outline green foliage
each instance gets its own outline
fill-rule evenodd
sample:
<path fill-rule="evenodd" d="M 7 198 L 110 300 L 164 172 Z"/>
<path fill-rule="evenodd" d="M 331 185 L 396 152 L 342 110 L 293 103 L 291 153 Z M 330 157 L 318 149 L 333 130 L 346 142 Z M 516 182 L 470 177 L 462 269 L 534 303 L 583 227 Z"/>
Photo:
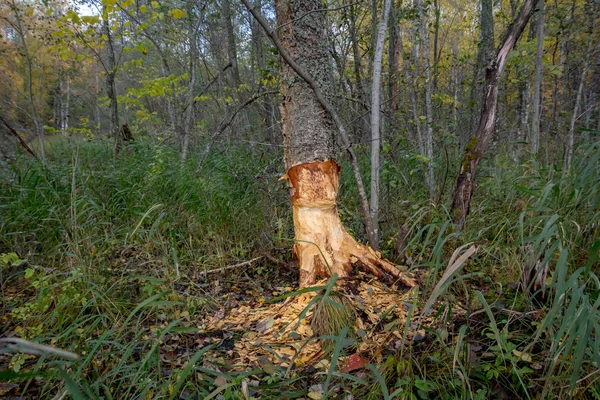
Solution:
<path fill-rule="evenodd" d="M 330 360 L 326 375 L 292 374 L 281 366 L 265 371 L 239 372 L 219 363 L 220 372 L 202 366 L 216 361 L 207 356 L 210 346 L 191 347 L 175 368 L 164 361 L 164 346 L 174 336 L 196 332 L 195 319 L 220 307 L 213 297 L 179 290 L 180 285 L 195 281 L 194 272 L 207 266 L 228 264 L 254 256 L 267 236 L 278 246 L 286 246 L 292 234 L 292 221 L 284 187 L 270 178 L 283 168 L 270 155 L 235 147 L 210 154 L 200 174 L 196 170 L 199 154 L 182 165 L 177 152 L 163 142 L 139 141 L 125 149 L 122 157 L 113 159 L 109 142 L 61 138 L 55 143 L 52 160 L 45 166 L 23 159 L 14 173 L 14 183 L 3 185 L 0 197 L 0 276 L 10 329 L 23 338 L 50 344 L 81 355 L 81 360 L 59 360 L 16 353 L 6 360 L 13 382 L 36 387 L 41 399 L 54 396 L 57 383 L 75 398 L 156 397 L 176 398 L 188 396 L 242 398 L 249 374 L 255 376 L 264 399 L 288 393 L 306 397 L 308 386 L 317 381 L 326 396 L 337 397 L 341 388 L 362 398 L 413 399 L 444 398 L 536 397 L 595 396 L 598 392 L 600 310 L 598 268 L 600 187 L 588 183 L 600 180 L 599 143 L 578 150 L 570 176 L 563 180 L 560 169 L 543 168 L 531 161 L 518 166 L 500 157 L 484 166 L 469 221 L 460 236 L 453 232 L 447 210 L 428 207 L 421 180 L 408 172 L 418 164 L 388 162 L 385 180 L 388 199 L 384 239 L 386 255 L 404 258 L 412 269 L 422 272 L 422 286 L 403 307 L 408 307 L 407 321 L 391 321 L 377 329 L 402 339 L 383 348 L 379 366 L 374 358 L 361 374 L 339 372 L 339 364 L 349 343 L 356 343 L 353 318 L 339 317 L 344 297 L 334 293 L 335 279 L 324 286 L 297 291 L 322 290 L 303 312 L 322 310 L 327 318 L 334 313 L 334 328 L 316 334 L 329 344 Z M 352 178 L 343 173 L 342 217 L 361 236 L 357 207 L 352 197 Z M 401 255 L 394 247 L 394 227 L 407 226 L 407 240 Z M 455 248 L 473 242 L 478 252 L 458 262 L 469 246 L 454 255 Z M 269 276 L 271 267 L 262 265 L 255 269 L 260 276 Z"/>

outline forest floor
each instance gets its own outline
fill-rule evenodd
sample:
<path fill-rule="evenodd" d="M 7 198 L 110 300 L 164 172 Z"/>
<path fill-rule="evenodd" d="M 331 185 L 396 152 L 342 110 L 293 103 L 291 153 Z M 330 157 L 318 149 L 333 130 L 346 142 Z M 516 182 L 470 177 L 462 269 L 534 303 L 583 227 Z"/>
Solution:
<path fill-rule="evenodd" d="M 281 167 L 274 155 L 233 148 L 213 154 L 199 174 L 195 157 L 182 167 L 174 150 L 161 143 L 135 143 L 119 160 L 112 159 L 110 143 L 76 141 L 57 145 L 45 167 L 23 158 L 3 185 L 0 200 L 0 338 L 0 398 L 150 399 L 351 398 L 599 398 L 600 281 L 597 277 L 600 217 L 600 189 L 597 184 L 600 171 L 600 144 L 581 150 L 571 178 L 566 182 L 551 168 L 536 170 L 530 162 L 518 167 L 498 157 L 484 170 L 468 226 L 460 235 L 455 232 L 443 206 L 428 207 L 422 180 L 413 172 L 419 165 L 409 163 L 385 174 L 383 204 L 384 256 L 409 268 L 419 282 L 416 287 L 387 286 L 365 274 L 341 287 L 334 279 L 297 291 L 298 274 L 290 250 L 293 234 L 290 209 L 284 187 L 274 183 Z M 331 334 L 315 333 L 311 323 L 320 305 L 350 304 L 356 320 Z M 342 174 L 341 215 L 345 225 L 361 240 L 361 227 L 351 177 Z"/>

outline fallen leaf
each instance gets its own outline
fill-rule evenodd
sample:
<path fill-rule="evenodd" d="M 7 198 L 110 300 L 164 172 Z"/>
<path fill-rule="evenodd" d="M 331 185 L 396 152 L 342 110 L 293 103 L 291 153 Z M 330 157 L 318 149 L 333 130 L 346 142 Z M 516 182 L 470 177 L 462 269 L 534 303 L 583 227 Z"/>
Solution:
<path fill-rule="evenodd" d="M 517 351 L 519 350 L 514 349 L 513 352 L 514 355 L 518 357 L 522 360 L 526 362 L 531 363 L 532 361 L 532 357 L 530 354 L 523 352 Z"/>
<path fill-rule="evenodd" d="M 269 329 L 273 327 L 274 323 L 274 319 L 275 318 L 271 317 L 270 318 L 263 320 L 257 324 L 256 329 L 258 332 L 263 333 L 267 331 Z"/>
<path fill-rule="evenodd" d="M 216 378 L 215 377 L 213 384 L 218 387 L 222 386 L 226 384 L 227 384 L 226 378 L 220 376 Z"/>
<path fill-rule="evenodd" d="M 369 361 L 358 354 L 355 353 L 348 357 L 345 361 L 341 368 L 341 373 L 346 373 L 357 370 L 362 369 Z"/>

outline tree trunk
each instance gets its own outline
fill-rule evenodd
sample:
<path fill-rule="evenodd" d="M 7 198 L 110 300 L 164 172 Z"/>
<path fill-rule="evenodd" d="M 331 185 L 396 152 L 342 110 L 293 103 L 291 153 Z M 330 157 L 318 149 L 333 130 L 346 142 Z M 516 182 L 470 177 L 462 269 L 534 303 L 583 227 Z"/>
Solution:
<path fill-rule="evenodd" d="M 470 208 L 478 166 L 494 132 L 498 94 L 499 79 L 505 68 L 507 56 L 516 44 L 532 14 L 537 0 L 526 0 L 514 22 L 509 27 L 506 33 L 502 44 L 497 51 L 495 58 L 487 69 L 483 105 L 477 130 L 470 140 L 461 163 L 453 198 L 452 211 L 457 231 L 462 230 Z"/>
<path fill-rule="evenodd" d="M 254 52 L 258 73 L 258 93 L 262 92 L 264 88 L 263 79 L 263 72 L 265 69 L 265 60 L 263 46 L 262 33 L 260 29 L 260 25 L 256 21 L 252 21 L 251 25 L 252 31 L 252 39 Z M 265 126 L 266 137 L 265 138 L 268 143 L 275 143 L 277 123 L 273 111 L 273 101 L 269 95 L 265 95 L 259 111 Z M 254 7 L 256 12 L 262 15 L 262 0 L 254 0 Z"/>
<path fill-rule="evenodd" d="M 533 92 L 533 101 L 532 120 L 530 141 L 530 150 L 532 155 L 536 157 L 539 150 L 540 136 L 540 125 L 541 103 L 541 91 L 543 72 L 544 38 L 544 0 L 539 0 L 539 13 L 537 23 L 537 43 L 535 67 L 535 72 Z"/>
<path fill-rule="evenodd" d="M 399 108 L 398 87 L 398 82 L 399 78 L 398 73 L 399 54 L 397 16 L 393 0 L 391 4 L 389 20 L 389 34 L 388 57 L 389 70 L 388 85 L 388 96 L 390 115 L 388 132 L 396 132 L 396 114 Z"/>
<path fill-rule="evenodd" d="M 593 55 L 593 37 L 595 17 L 595 13 L 592 11 L 591 22 L 591 26 L 589 38 L 583 66 L 577 92 L 574 107 L 571 116 L 569 130 L 565 152 L 563 171 L 562 175 L 564 179 L 569 173 L 573 155 L 575 139 L 575 130 L 576 122 L 579 116 L 578 115 L 582 100 L 583 90 L 585 82 Z M 598 43 L 596 51 L 600 51 L 600 40 Z"/>
<path fill-rule="evenodd" d="M 358 100 L 356 110 L 357 116 L 355 129 L 359 132 L 358 140 L 361 140 L 368 131 L 368 125 L 362 115 L 368 112 L 365 99 L 366 99 L 362 74 L 362 60 L 359 47 L 359 40 L 356 25 L 356 21 L 357 17 L 356 12 L 358 5 L 356 4 L 350 5 L 349 28 L 349 32 L 351 41 L 354 73 L 355 77 L 355 90 L 354 97 Z"/>
<path fill-rule="evenodd" d="M 373 64 L 372 93 L 371 104 L 371 187 L 370 208 L 376 244 L 379 240 L 379 229 L 378 225 L 379 211 L 380 158 L 381 136 L 380 124 L 381 114 L 381 79 L 383 55 L 388 16 L 392 0 L 385 0 L 384 7 L 377 34 L 376 46 Z"/>
<path fill-rule="evenodd" d="M 300 287 L 309 286 L 317 280 L 336 274 L 341 277 L 348 277 L 354 273 L 353 265 L 379 277 L 391 276 L 403 279 L 395 265 L 383 259 L 373 250 L 356 242 L 344 229 L 337 212 L 336 200 L 339 184 L 339 167 L 334 158 L 336 151 L 334 135 L 336 125 L 351 160 L 355 174 L 357 163 L 346 132 L 337 113 L 328 100 L 333 88 L 331 65 L 328 61 L 327 42 L 324 37 L 325 29 L 320 0 L 301 1 L 277 0 L 275 7 L 279 29 L 276 37 L 263 19 L 252 10 L 248 0 L 243 1 L 270 36 L 286 63 L 283 66 L 281 85 L 282 104 L 281 108 L 285 161 L 288 171 L 281 179 L 288 179 L 293 210 L 296 240 L 294 251 L 300 265 Z M 357 178 L 362 205 L 364 202 L 364 187 L 361 179 Z M 413 284 L 412 280 L 404 278 L 405 284 Z M 367 204 L 365 216 L 369 217 Z"/>
<path fill-rule="evenodd" d="M 103 18 L 103 23 L 104 33 L 107 37 L 107 44 L 106 48 L 107 54 L 106 77 L 106 86 L 107 96 L 109 99 L 109 106 L 111 118 L 111 133 L 114 138 L 114 154 L 118 156 L 121 146 L 121 128 L 119 123 L 118 104 L 116 86 L 116 76 L 117 68 L 111 30 L 109 24 L 108 16 Z M 106 7 L 104 7 L 103 15 L 107 14 Z"/>
<path fill-rule="evenodd" d="M 424 154 L 424 147 L 418 112 L 418 105 L 415 86 L 415 81 L 417 80 L 416 71 L 412 69 L 410 64 L 405 56 L 403 45 L 402 31 L 400 29 L 398 38 L 399 42 L 400 52 L 402 55 L 402 61 L 405 78 L 409 88 L 410 104 L 410 109 L 412 114 L 412 118 L 414 130 L 414 135 L 417 142 L 417 146 L 420 154 Z"/>
<path fill-rule="evenodd" d="M 95 102 L 95 115 L 96 129 L 96 133 L 99 133 L 101 129 L 100 106 L 100 92 L 101 92 L 99 80 L 99 73 L 98 66 L 96 63 L 95 72 L 95 87 L 96 91 Z"/>
<path fill-rule="evenodd" d="M 66 99 L 64 107 L 64 123 L 63 134 L 67 135 L 68 134 L 69 124 L 69 116 L 70 110 L 69 112 L 70 104 L 70 96 L 71 92 L 70 87 L 70 81 L 68 77 L 66 79 Z"/>
<path fill-rule="evenodd" d="M 196 36 L 197 36 L 196 27 L 193 21 L 190 21 L 189 27 L 190 33 L 190 55 L 189 53 L 190 61 L 189 65 L 190 67 L 190 80 L 188 84 L 188 89 L 186 105 L 186 112 L 181 149 L 181 160 L 185 161 L 187 158 L 189 147 L 189 143 L 191 134 L 194 115 L 195 98 L 194 93 L 195 85 L 196 81 L 198 52 Z"/>
<path fill-rule="evenodd" d="M 483 84 L 482 82 L 485 77 L 485 72 L 489 65 L 493 57 L 494 47 L 494 32 L 493 9 L 493 0 L 481 0 L 480 7 L 481 7 L 480 22 L 481 35 L 477 60 L 473 71 L 473 80 L 471 89 L 470 110 L 470 121 L 468 129 L 471 131 L 475 128 L 475 116 L 481 109 L 482 105 L 480 102 L 483 96 Z"/>
<path fill-rule="evenodd" d="M 237 54 L 235 38 L 231 9 L 230 0 L 222 0 L 222 9 L 225 27 L 227 38 L 227 49 L 229 60 L 232 64 L 232 86 L 236 88 L 240 85 L 240 78 L 238 65 L 237 58 Z"/>
<path fill-rule="evenodd" d="M 422 0 L 417 0 L 417 5 L 419 16 L 419 26 L 422 54 L 423 64 L 425 75 L 425 93 L 426 121 L 425 150 L 425 154 L 427 161 L 426 183 L 429 190 L 429 198 L 432 203 L 435 199 L 435 186 L 434 165 L 433 142 L 433 121 L 432 98 L 432 74 L 430 64 L 430 57 L 429 36 L 426 24 Z"/>
<path fill-rule="evenodd" d="M 439 64 L 438 47 L 439 37 L 440 15 L 440 9 L 438 0 L 434 0 L 434 11 L 435 15 L 434 32 L 434 45 L 433 56 L 434 56 L 433 60 L 434 64 L 433 69 L 433 90 L 437 93 L 438 75 Z"/>
<path fill-rule="evenodd" d="M 32 73 L 33 65 L 33 61 L 30 55 L 21 18 L 18 7 L 13 0 L 11 7 L 14 13 L 15 19 L 15 27 L 21 40 L 26 61 L 27 81 L 27 93 L 30 109 L 30 116 L 34 124 L 40 147 L 40 158 L 44 161 L 45 157 L 44 134 L 42 125 L 39 120 L 37 113 L 34 96 L 33 95 L 33 71 Z"/>

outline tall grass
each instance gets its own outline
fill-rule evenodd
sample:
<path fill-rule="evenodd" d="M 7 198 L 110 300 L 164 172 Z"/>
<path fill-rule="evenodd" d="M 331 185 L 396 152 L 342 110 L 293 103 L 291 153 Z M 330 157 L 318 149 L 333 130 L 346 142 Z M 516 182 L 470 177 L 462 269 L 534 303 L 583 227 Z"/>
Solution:
<path fill-rule="evenodd" d="M 14 369 L 3 374 L 44 399 L 68 393 L 74 398 L 248 398 L 248 380 L 257 380 L 262 398 L 306 396 L 312 383 L 321 383 L 330 396 L 352 391 L 359 398 L 433 398 L 548 397 L 585 397 L 600 393 L 598 368 L 600 349 L 600 283 L 598 276 L 598 252 L 600 245 L 600 142 L 579 149 L 568 179 L 562 180 L 561 170 L 528 162 L 516 166 L 499 156 L 482 168 L 469 222 L 461 234 L 454 233 L 447 209 L 429 207 L 417 162 L 406 155 L 404 164 L 387 160 L 383 182 L 384 255 L 406 260 L 410 268 L 420 274 L 422 286 L 408 304 L 409 318 L 376 328 L 401 334 L 400 345 L 383 348 L 381 364 L 367 366 L 363 375 L 343 374 L 334 368 L 350 333 L 342 327 L 339 337 L 328 336 L 333 359 L 326 374 L 289 373 L 288 369 L 237 371 L 207 355 L 211 347 L 194 345 L 195 321 L 216 305 L 209 292 L 196 285 L 201 269 L 249 259 L 269 248 L 285 247 L 294 233 L 285 185 L 275 182 L 283 167 L 278 153 L 235 146 L 213 152 L 199 171 L 195 154 L 183 165 L 176 150 L 157 142 L 135 142 L 115 160 L 110 144 L 100 141 L 72 141 L 54 145 L 53 159 L 44 166 L 24 159 L 15 167 L 12 183 L 3 183 L 0 192 L 0 253 L 16 253 L 23 263 L 8 258 L 1 266 L 2 306 L 6 328 L 0 334 L 9 333 L 78 353 L 80 360 L 65 360 L 49 355 L 34 359 L 12 354 L 8 362 L 0 353 L 0 365 Z M 341 212 L 345 224 L 361 240 L 363 229 L 347 167 L 342 175 Z M 186 352 L 173 355 L 181 362 L 164 359 L 174 337 L 189 341 Z M 399 255 L 394 236 L 403 224 L 408 229 L 406 245 Z M 468 245 L 455 254 L 455 250 L 469 242 L 478 248 L 475 254 Z M 22 362 L 26 371 L 14 372 L 15 363 Z"/>

